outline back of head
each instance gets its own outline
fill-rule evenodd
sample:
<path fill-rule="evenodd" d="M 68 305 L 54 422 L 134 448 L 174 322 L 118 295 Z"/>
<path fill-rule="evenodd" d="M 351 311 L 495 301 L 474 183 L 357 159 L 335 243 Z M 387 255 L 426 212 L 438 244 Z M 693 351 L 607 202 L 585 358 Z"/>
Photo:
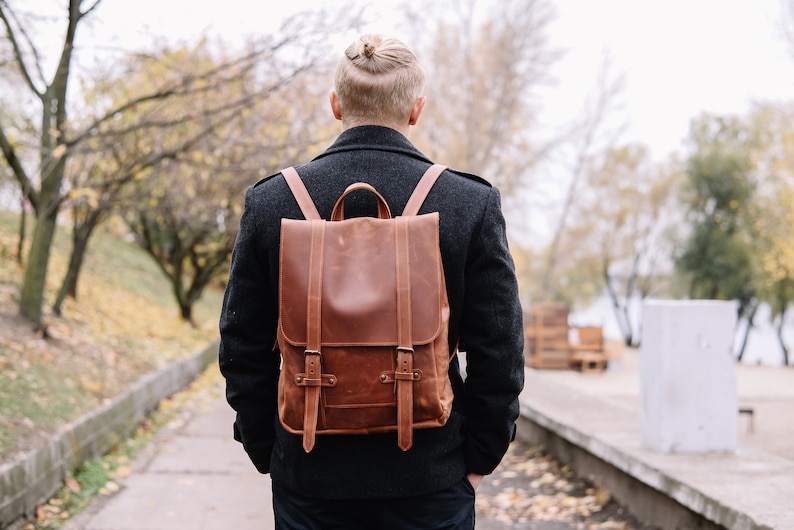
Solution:
<path fill-rule="evenodd" d="M 337 66 L 334 87 L 344 119 L 350 123 L 359 124 L 402 125 L 407 121 L 415 101 L 422 95 L 425 79 L 425 75 L 414 53 L 399 40 L 378 35 L 365 35 L 349 46 Z"/>

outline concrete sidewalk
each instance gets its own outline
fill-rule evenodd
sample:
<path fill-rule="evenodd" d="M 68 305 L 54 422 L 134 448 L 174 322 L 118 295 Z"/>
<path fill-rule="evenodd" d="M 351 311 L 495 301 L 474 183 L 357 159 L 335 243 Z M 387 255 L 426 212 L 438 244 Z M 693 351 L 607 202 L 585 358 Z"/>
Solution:
<path fill-rule="evenodd" d="M 794 369 L 736 365 L 739 408 L 752 408 L 754 416 L 743 414 L 739 416 L 738 449 L 734 454 L 720 455 L 664 454 L 644 448 L 641 443 L 639 353 L 635 350 L 627 350 L 618 369 L 594 374 L 585 374 L 569 370 L 527 370 L 527 379 L 522 401 L 523 438 L 532 443 L 542 443 L 551 447 L 556 444 L 563 462 L 575 452 L 592 455 L 600 462 L 595 468 L 602 478 L 610 475 L 601 462 L 622 473 L 607 484 L 615 498 L 642 520 L 665 527 L 666 513 L 651 513 L 669 510 L 656 500 L 647 504 L 644 514 L 641 500 L 623 485 L 631 478 L 721 527 L 739 530 L 762 529 L 794 530 Z"/>
<path fill-rule="evenodd" d="M 155 441 L 134 463 L 131 474 L 122 483 L 120 492 L 112 496 L 98 499 L 84 512 L 73 518 L 64 528 L 72 530 L 182 530 L 269 529 L 274 527 L 269 476 L 258 474 L 240 445 L 232 439 L 232 425 L 234 414 L 223 397 L 222 388 L 218 387 L 209 400 L 201 405 L 183 421 L 172 422 L 159 433 Z"/>

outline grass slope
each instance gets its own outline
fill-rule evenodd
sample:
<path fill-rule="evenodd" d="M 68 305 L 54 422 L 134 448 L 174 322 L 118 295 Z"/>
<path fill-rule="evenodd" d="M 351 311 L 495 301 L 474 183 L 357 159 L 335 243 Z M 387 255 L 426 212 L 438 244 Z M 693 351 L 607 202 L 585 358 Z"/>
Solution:
<path fill-rule="evenodd" d="M 35 332 L 29 322 L 18 316 L 19 293 L 24 271 L 15 258 L 19 217 L 0 210 L 0 463 L 15 460 L 62 427 L 121 392 L 145 373 L 162 367 L 174 360 L 189 356 L 217 336 L 217 318 L 222 296 L 221 289 L 208 290 L 194 310 L 196 321 L 205 323 L 195 328 L 181 320 L 169 284 L 150 257 L 137 247 L 110 233 L 109 229 L 99 230 L 90 243 L 78 289 L 78 300 L 66 300 L 61 318 L 48 311 L 65 272 L 70 249 L 70 235 L 66 226 L 59 227 L 49 268 L 44 317 L 49 336 L 45 338 Z"/>

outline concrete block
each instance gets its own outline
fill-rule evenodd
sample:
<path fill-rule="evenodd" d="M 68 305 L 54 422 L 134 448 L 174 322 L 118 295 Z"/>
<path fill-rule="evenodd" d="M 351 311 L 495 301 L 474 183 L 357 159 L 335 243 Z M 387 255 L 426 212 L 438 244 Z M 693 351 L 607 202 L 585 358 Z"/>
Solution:
<path fill-rule="evenodd" d="M 667 453 L 719 453 L 734 452 L 737 444 L 738 405 L 734 359 L 732 351 L 736 313 L 736 303 L 710 300 L 646 300 L 643 305 L 643 332 L 640 358 L 641 436 L 643 445 L 650 449 Z"/>

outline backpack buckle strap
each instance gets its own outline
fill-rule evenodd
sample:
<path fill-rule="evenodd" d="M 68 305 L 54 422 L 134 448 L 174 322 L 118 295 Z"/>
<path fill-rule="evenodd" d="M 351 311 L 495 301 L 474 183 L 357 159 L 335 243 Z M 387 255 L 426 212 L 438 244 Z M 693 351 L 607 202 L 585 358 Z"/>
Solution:
<path fill-rule="evenodd" d="M 414 368 L 411 374 L 396 374 L 393 370 L 380 372 L 379 381 L 383 384 L 394 384 L 398 379 L 418 381 L 422 379 L 423 375 L 422 369 Z"/>
<path fill-rule="evenodd" d="M 322 357 L 320 352 L 315 350 L 306 350 L 304 355 L 305 359 L 305 386 L 305 398 L 303 448 L 308 453 L 314 448 L 319 411 L 320 392 L 322 380 L 321 361 Z"/>
<path fill-rule="evenodd" d="M 337 378 L 332 374 L 320 374 L 319 378 L 308 378 L 305 373 L 299 373 L 295 375 L 295 382 L 297 386 L 303 386 L 307 387 L 309 386 L 332 387 L 336 386 L 337 382 Z"/>
<path fill-rule="evenodd" d="M 411 448 L 413 440 L 413 383 L 415 379 L 413 364 L 413 356 L 414 350 L 411 348 L 397 347 L 396 366 L 394 377 L 396 381 L 397 403 L 397 417 L 398 445 L 402 451 L 406 451 Z"/>

